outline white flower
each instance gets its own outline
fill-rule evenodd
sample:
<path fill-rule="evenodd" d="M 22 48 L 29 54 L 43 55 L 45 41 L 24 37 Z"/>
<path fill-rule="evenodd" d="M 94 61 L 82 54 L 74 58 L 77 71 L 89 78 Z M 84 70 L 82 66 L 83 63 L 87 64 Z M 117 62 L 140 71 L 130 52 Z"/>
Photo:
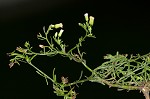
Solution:
<path fill-rule="evenodd" d="M 88 21 L 88 13 L 85 13 L 84 16 L 85 16 L 85 20 Z"/>
<path fill-rule="evenodd" d="M 45 46 L 40 44 L 39 47 L 41 48 L 45 48 L 43 47 Z"/>

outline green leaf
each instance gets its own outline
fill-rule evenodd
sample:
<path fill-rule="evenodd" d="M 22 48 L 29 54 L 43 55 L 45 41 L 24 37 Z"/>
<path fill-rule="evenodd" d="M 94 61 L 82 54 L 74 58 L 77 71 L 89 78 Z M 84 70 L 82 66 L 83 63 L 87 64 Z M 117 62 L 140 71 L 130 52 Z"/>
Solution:
<path fill-rule="evenodd" d="M 53 70 L 53 79 L 56 83 L 57 82 L 56 79 L 57 81 L 56 77 L 55 72 L 55 67 Z"/>
<path fill-rule="evenodd" d="M 29 41 L 26 41 L 24 45 L 27 49 L 28 48 L 30 47 Z"/>

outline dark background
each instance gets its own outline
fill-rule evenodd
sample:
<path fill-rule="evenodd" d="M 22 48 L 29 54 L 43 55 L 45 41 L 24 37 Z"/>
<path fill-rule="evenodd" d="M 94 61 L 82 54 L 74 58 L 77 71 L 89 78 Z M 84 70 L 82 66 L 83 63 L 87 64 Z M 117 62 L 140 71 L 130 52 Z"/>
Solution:
<path fill-rule="evenodd" d="M 93 33 L 98 38 L 94 39 L 88 39 L 87 43 L 84 43 L 84 50 L 87 54 L 85 56 L 88 65 L 93 69 L 104 61 L 103 56 L 109 53 L 114 55 L 118 50 L 120 53 L 137 54 L 135 53 L 143 54 L 147 54 L 150 50 L 149 46 L 150 20 L 150 16 L 149 11 L 150 9 L 149 2 L 145 1 L 137 1 L 135 2 L 131 0 L 127 1 L 119 1 L 112 0 L 108 1 L 90 0 L 92 1 L 84 0 L 10 0 L 0 0 L 0 54 L 0 95 L 1 99 L 31 99 L 54 99 L 58 98 L 62 99 L 64 97 L 57 97 L 53 92 L 52 88 L 51 83 L 47 86 L 44 79 L 35 72 L 33 68 L 26 64 L 22 64 L 19 66 L 15 65 L 12 69 L 9 69 L 9 58 L 5 53 L 11 52 L 18 46 L 22 46 L 25 41 L 30 41 L 31 44 L 36 47 L 38 44 L 36 37 L 37 33 L 42 32 L 43 25 L 44 26 L 48 27 L 48 25 L 63 22 L 65 31 L 63 35 L 64 42 L 69 45 L 72 46 L 78 41 L 78 37 L 82 35 L 80 27 L 78 27 L 78 22 L 84 22 L 84 14 L 87 13 L 95 17 L 95 24 L 93 28 Z M 56 67 L 56 72 L 58 76 L 58 80 L 62 76 L 70 77 L 69 78 L 70 81 L 76 80 L 80 76 L 80 72 L 83 68 L 85 76 L 90 74 L 83 66 L 79 64 L 62 57 L 58 56 L 51 58 L 37 58 L 37 67 L 38 67 L 49 75 L 51 76 L 53 68 Z M 138 92 L 140 91 L 132 91 L 128 92 L 124 91 L 118 92 L 116 88 L 109 88 L 100 84 L 86 82 L 76 90 L 79 94 L 77 99 L 90 98 L 90 99 L 99 98 L 99 99 L 104 98 L 108 99 L 109 98 L 133 98 L 144 99 L 143 95 Z"/>

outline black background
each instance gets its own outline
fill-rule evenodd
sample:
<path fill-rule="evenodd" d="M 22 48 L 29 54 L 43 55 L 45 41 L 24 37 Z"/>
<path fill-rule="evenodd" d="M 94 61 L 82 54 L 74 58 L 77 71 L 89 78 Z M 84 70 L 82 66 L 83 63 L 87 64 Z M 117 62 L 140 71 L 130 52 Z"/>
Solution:
<path fill-rule="evenodd" d="M 122 2 L 113 0 L 108 1 L 90 0 L 92 1 L 84 0 L 19 0 L 11 0 L 13 1 L 5 0 L 1 0 L 0 3 L 0 55 L 0 95 L 1 99 L 30 99 L 28 98 L 37 99 L 55 99 L 59 98 L 61 99 L 64 97 L 57 97 L 53 92 L 51 83 L 47 86 L 44 79 L 35 72 L 33 68 L 26 64 L 22 64 L 19 66 L 15 65 L 12 69 L 9 69 L 9 58 L 5 53 L 11 52 L 18 46 L 22 46 L 25 41 L 29 41 L 36 49 L 39 43 L 36 38 L 37 33 L 42 32 L 43 25 L 44 26 L 48 27 L 48 25 L 63 22 L 65 31 L 62 38 L 63 38 L 65 43 L 71 46 L 77 42 L 79 37 L 83 34 L 81 28 L 77 26 L 79 22 L 84 22 L 84 14 L 87 13 L 95 17 L 95 24 L 93 28 L 93 33 L 98 38 L 94 39 L 88 39 L 83 48 L 86 53 L 85 57 L 89 66 L 93 69 L 104 61 L 103 56 L 109 53 L 114 55 L 118 50 L 120 53 L 137 54 L 135 53 L 143 54 L 147 54 L 150 50 L 149 46 L 150 20 L 150 16 L 149 11 L 150 7 L 148 1 L 137 1 L 135 2 L 131 0 L 121 1 Z M 36 63 L 38 67 L 52 77 L 52 71 L 55 66 L 58 77 L 59 80 L 61 76 L 69 77 L 70 82 L 76 80 L 80 75 L 80 71 L 84 69 L 84 75 L 88 75 L 90 74 L 83 66 L 79 64 L 62 57 L 58 56 L 51 58 L 38 58 Z M 78 94 L 77 99 L 90 98 L 90 99 L 99 98 L 99 99 L 104 98 L 108 99 L 109 98 L 133 98 L 144 99 L 143 95 L 138 92 L 140 91 L 132 91 L 128 92 L 124 91 L 118 92 L 116 88 L 109 88 L 100 84 L 86 82 L 76 90 Z"/>

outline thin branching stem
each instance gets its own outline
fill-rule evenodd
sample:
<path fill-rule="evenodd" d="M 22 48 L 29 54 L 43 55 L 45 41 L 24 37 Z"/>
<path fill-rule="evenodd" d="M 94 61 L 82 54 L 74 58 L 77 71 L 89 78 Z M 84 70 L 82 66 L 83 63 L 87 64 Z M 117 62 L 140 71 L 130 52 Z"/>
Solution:
<path fill-rule="evenodd" d="M 69 52 L 66 52 L 66 46 L 61 38 L 61 36 L 64 30 L 62 29 L 59 31 L 61 32 L 57 32 L 52 36 L 48 37 L 49 32 L 54 29 L 55 29 L 62 28 L 62 23 L 53 25 L 50 25 L 47 31 L 45 31 L 45 27 L 44 26 L 43 30 L 45 34 L 44 37 L 40 32 L 37 36 L 39 40 L 43 40 L 47 42 L 47 45 L 39 45 L 39 46 L 42 50 L 39 52 L 34 52 L 30 46 L 29 42 L 25 42 L 24 48 L 20 47 L 17 47 L 16 50 L 9 54 L 9 55 L 14 58 L 10 59 L 10 65 L 9 63 L 10 68 L 13 67 L 14 63 L 24 62 L 27 63 L 35 69 L 38 74 L 45 78 L 47 84 L 48 86 L 48 80 L 50 80 L 53 84 L 54 94 L 55 92 L 57 96 L 62 96 L 66 99 L 75 99 L 76 95 L 76 93 L 72 87 L 74 85 L 78 85 L 76 84 L 87 82 L 87 81 L 101 83 L 99 84 L 107 85 L 110 87 L 116 87 L 120 90 L 137 90 L 142 91 L 145 97 L 145 99 L 150 99 L 149 95 L 150 87 L 150 53 L 146 54 L 142 56 L 138 54 L 134 56 L 126 57 L 128 56 L 127 54 L 123 55 L 118 52 L 114 55 L 108 54 L 103 58 L 108 60 L 93 70 L 86 64 L 86 60 L 83 58 L 84 52 L 81 52 L 80 48 L 87 37 L 95 38 L 92 33 L 92 28 L 94 21 L 94 17 L 90 16 L 89 18 L 87 13 L 86 12 L 85 17 L 86 22 L 84 23 L 79 23 L 79 27 L 80 25 L 85 31 L 85 36 L 79 38 L 79 42 L 72 48 L 67 51 Z M 57 55 L 57 54 L 61 55 L 61 56 L 69 58 L 69 59 L 82 64 L 86 69 L 92 73 L 91 76 L 87 77 L 83 80 L 81 75 L 79 78 L 80 79 L 73 82 L 68 82 L 68 77 L 61 77 L 62 82 L 57 82 L 56 74 L 54 73 L 55 69 L 53 71 L 53 79 L 37 67 L 31 62 L 36 56 L 47 56 L 51 57 Z M 67 86 L 71 89 L 69 90 L 65 90 Z M 55 44 L 57 44 L 57 48 L 56 46 Z"/>
<path fill-rule="evenodd" d="M 54 84 L 55 81 L 45 73 L 35 66 L 30 62 L 27 63 L 30 65 L 40 73 L 48 79 L 52 81 Z"/>

